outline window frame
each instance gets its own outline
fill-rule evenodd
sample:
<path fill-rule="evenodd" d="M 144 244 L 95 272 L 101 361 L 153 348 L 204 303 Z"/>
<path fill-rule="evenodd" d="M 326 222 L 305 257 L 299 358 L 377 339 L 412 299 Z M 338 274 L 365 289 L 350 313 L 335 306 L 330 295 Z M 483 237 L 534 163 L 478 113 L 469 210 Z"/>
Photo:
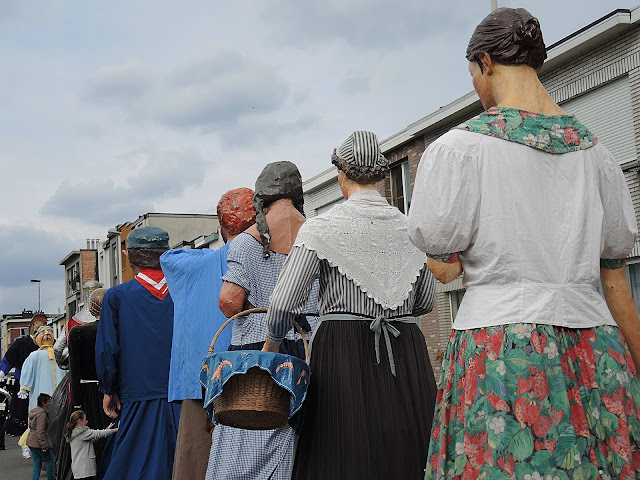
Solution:
<path fill-rule="evenodd" d="M 409 211 L 411 203 L 411 192 L 410 167 L 408 157 L 405 157 L 392 165 L 390 171 L 390 183 L 391 201 L 392 205 L 397 207 L 400 211 L 406 215 Z M 399 180 L 402 187 L 401 195 L 397 195 L 396 189 L 397 177 L 398 173 L 401 177 Z M 402 201 L 402 210 L 397 204 Z"/>

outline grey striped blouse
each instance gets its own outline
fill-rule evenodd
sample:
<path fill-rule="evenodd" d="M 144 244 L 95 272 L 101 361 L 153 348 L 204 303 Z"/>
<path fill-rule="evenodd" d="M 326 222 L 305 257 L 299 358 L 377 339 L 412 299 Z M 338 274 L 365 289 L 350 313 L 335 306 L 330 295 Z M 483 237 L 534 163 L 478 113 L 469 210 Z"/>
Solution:
<path fill-rule="evenodd" d="M 331 313 L 349 313 L 371 317 L 384 316 L 388 318 L 409 315 L 422 315 L 432 310 L 434 300 L 435 282 L 433 276 L 425 266 L 408 297 L 401 306 L 394 310 L 385 309 L 370 298 L 350 280 L 339 272 L 338 268 L 330 266 L 327 260 L 320 260 L 315 252 L 303 246 L 295 246 L 286 260 L 271 298 L 267 315 L 268 336 L 274 340 L 282 340 L 291 327 L 292 322 L 296 315 L 302 312 L 312 287 L 314 280 L 319 279 L 318 310 L 320 315 Z"/>

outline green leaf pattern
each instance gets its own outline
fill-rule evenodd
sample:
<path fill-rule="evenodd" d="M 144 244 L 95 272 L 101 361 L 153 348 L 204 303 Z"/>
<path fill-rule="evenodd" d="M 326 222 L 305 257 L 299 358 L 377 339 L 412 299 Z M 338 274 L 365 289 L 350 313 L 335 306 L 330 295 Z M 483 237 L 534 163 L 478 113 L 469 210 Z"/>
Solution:
<path fill-rule="evenodd" d="M 640 479 L 640 384 L 628 349 L 617 328 L 606 325 L 588 329 L 568 329 L 550 325 L 514 324 L 470 330 L 453 331 L 444 358 L 426 469 L 426 479 L 472 479 L 479 478 L 535 480 L 620 479 Z"/>
<path fill-rule="evenodd" d="M 454 128 L 491 136 L 518 143 L 553 154 L 560 154 L 589 148 L 597 144 L 597 138 L 582 124 L 572 115 L 545 115 L 511 108 L 499 107 L 492 108 Z"/>

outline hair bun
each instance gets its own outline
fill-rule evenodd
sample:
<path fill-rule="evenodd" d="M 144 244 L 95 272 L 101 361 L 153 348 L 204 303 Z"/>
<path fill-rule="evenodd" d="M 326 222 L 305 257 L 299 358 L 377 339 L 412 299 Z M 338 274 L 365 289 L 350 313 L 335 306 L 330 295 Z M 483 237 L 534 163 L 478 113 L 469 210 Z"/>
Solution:
<path fill-rule="evenodd" d="M 524 64 L 536 69 L 542 66 L 547 56 L 539 21 L 526 10 L 521 8 L 516 9 L 503 7 L 496 10 L 482 20 L 475 29 L 467 47 L 466 58 L 470 61 L 477 61 L 479 53 L 487 53 L 494 61 L 507 65 L 519 65 Z"/>
<path fill-rule="evenodd" d="M 541 32 L 537 18 L 531 17 L 524 22 L 517 20 L 514 24 L 513 42 L 515 43 L 527 46 L 536 46 L 540 40 Z"/>

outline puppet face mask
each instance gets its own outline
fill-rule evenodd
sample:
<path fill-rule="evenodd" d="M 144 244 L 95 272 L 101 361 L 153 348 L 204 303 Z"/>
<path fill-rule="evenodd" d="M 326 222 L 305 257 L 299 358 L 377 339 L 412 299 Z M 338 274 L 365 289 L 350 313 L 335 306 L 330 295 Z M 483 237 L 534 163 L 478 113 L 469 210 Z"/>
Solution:
<path fill-rule="evenodd" d="M 53 346 L 54 342 L 53 329 L 47 326 L 43 326 L 38 328 L 36 332 L 35 342 L 39 347 L 46 346 Z"/>

